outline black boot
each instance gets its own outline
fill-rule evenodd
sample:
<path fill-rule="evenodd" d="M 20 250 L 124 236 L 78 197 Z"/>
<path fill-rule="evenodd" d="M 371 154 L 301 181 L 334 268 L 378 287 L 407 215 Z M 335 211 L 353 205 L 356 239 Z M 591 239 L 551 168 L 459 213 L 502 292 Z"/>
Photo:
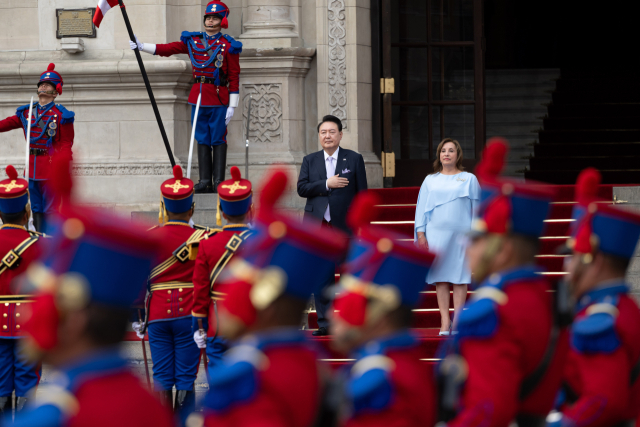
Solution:
<path fill-rule="evenodd" d="M 15 408 L 16 408 L 16 412 L 21 411 L 24 407 L 28 400 L 28 398 L 24 397 L 18 397 L 17 395 L 16 399 L 16 403 Z"/>
<path fill-rule="evenodd" d="M 7 413 L 11 416 L 12 402 L 13 399 L 12 396 L 2 396 L 4 397 L 0 397 L 0 414 Z"/>
<path fill-rule="evenodd" d="M 220 183 L 225 180 L 226 165 L 227 149 L 227 143 L 222 143 L 224 144 L 217 145 L 213 147 L 213 163 L 214 165 L 213 170 L 214 188 L 214 192 L 217 193 L 217 188 Z"/>
<path fill-rule="evenodd" d="M 165 406 L 171 410 L 173 410 L 173 391 L 171 390 L 160 390 L 162 391 L 157 391 L 160 402 Z"/>
<path fill-rule="evenodd" d="M 44 234 L 46 226 L 45 214 L 41 212 L 33 212 L 33 221 L 36 231 L 37 231 Z"/>
<path fill-rule="evenodd" d="M 185 415 L 185 417 L 189 414 L 194 411 L 195 407 L 195 390 L 177 390 L 176 392 L 174 409 L 175 413 Z"/>
<path fill-rule="evenodd" d="M 196 194 L 210 193 L 215 192 L 212 183 L 212 162 L 211 147 L 203 144 L 198 144 L 199 179 L 199 183 L 194 186 L 194 190 Z"/>

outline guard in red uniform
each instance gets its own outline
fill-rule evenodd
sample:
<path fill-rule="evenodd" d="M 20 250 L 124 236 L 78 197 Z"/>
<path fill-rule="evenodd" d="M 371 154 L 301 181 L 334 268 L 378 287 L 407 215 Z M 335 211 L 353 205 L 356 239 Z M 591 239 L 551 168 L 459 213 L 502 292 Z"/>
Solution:
<path fill-rule="evenodd" d="M 35 360 L 41 360 L 57 370 L 48 377 L 48 384 L 39 387 L 37 399 L 31 400 L 12 422 L 9 418 L 0 419 L 0 425 L 23 426 L 50 426 L 136 427 L 143 426 L 168 427 L 172 425 L 171 415 L 129 370 L 127 361 L 119 355 L 120 344 L 125 335 L 128 322 L 129 307 L 143 287 L 159 242 L 156 238 L 142 231 L 139 224 L 124 224 L 121 218 L 107 215 L 101 210 L 78 207 L 69 196 L 71 181 L 69 161 L 54 159 L 50 184 L 55 194 L 63 199 L 59 214 L 53 217 L 56 231 L 45 247 L 41 258 L 31 263 L 24 275 L 24 286 L 34 291 L 33 309 L 23 328 L 25 352 Z"/>
<path fill-rule="evenodd" d="M 24 272 L 31 262 L 40 255 L 40 235 L 27 229 L 30 213 L 29 207 L 28 182 L 19 178 L 14 166 L 7 166 L 6 171 L 9 178 L 0 182 L 0 217 L 2 221 L 0 228 L 0 310 L 2 314 L 0 334 L 0 413 L 7 411 L 10 413 L 13 405 L 19 411 L 27 401 L 27 393 L 39 383 L 40 369 L 37 365 L 26 361 L 19 348 L 19 341 L 23 334 L 23 327 L 32 301 L 31 296 L 19 291 L 13 279 Z M 12 394 L 15 389 L 16 399 L 15 405 L 12 404 Z"/>
<path fill-rule="evenodd" d="M 549 416 L 549 426 L 633 426 L 640 412 L 640 309 L 629 293 L 629 287 L 625 280 L 625 274 L 640 237 L 640 215 L 599 202 L 595 197 L 601 179 L 599 172 L 594 169 L 587 169 L 579 176 L 576 189 L 579 203 L 574 210 L 573 217 L 576 221 L 573 236 L 567 244 L 572 250 L 572 256 L 566 264 L 571 291 L 577 301 L 576 316 L 571 331 L 571 347 L 565 368 L 565 383 L 560 398 L 562 402 L 561 413 Z"/>
<path fill-rule="evenodd" d="M 568 349 L 566 325 L 560 322 L 567 315 L 557 307 L 563 306 L 555 296 L 564 294 L 549 292 L 554 288 L 534 264 L 538 248 L 538 239 L 543 234 L 544 224 L 554 194 L 538 186 L 497 177 L 502 169 L 507 149 L 506 141 L 498 140 L 488 144 L 477 171 L 482 189 L 478 218 L 472 225 L 473 232 L 466 256 L 475 281 L 479 286 L 457 321 L 459 333 L 445 345 L 445 357 L 438 368 L 441 417 L 451 426 L 508 426 L 515 421 L 519 427 L 544 425 L 546 416 L 553 407 L 555 396 L 560 386 L 562 368 Z"/>
<path fill-rule="evenodd" d="M 250 181 L 241 178 L 240 170 L 234 165 L 230 170 L 232 178 L 221 183 L 218 187 L 218 193 L 220 201 L 219 208 L 227 223 L 222 229 L 212 231 L 208 239 L 200 243 L 193 276 L 194 292 L 192 314 L 192 329 L 194 333 L 194 339 L 199 348 L 205 348 L 209 363 L 208 368 L 212 369 L 219 364 L 223 353 L 227 350 L 227 342 L 219 333 L 217 323 L 217 303 L 223 295 L 217 290 L 217 281 L 222 271 L 251 234 L 248 224 L 252 202 L 252 186 Z M 202 328 L 206 334 L 200 333 Z"/>
<path fill-rule="evenodd" d="M 149 286 L 146 305 L 149 342 L 153 364 L 154 386 L 166 404 L 182 414 L 191 412 L 195 404 L 195 396 L 194 383 L 197 375 L 200 352 L 193 340 L 191 312 L 193 301 L 193 275 L 196 255 L 194 249 L 200 241 L 208 236 L 208 230 L 190 227 L 189 222 L 194 212 L 193 193 L 193 183 L 190 179 L 183 177 L 181 166 L 175 166 L 173 170 L 174 177 L 160 184 L 163 200 L 161 207 L 161 217 L 166 218 L 167 222 L 148 231 L 161 241 L 161 247 L 148 280 Z M 140 333 L 145 329 L 136 322 L 133 329 Z M 172 392 L 174 385 L 177 391 L 174 405 Z"/>
<path fill-rule="evenodd" d="M 242 43 L 235 40 L 229 35 L 220 33 L 221 28 L 228 29 L 229 8 L 222 2 L 215 0 L 208 3 L 205 10 L 204 21 L 205 32 L 183 32 L 179 41 L 167 44 L 158 44 L 142 43 L 136 38 L 136 43 L 130 42 L 131 50 L 137 47 L 141 51 L 166 57 L 178 54 L 188 54 L 192 64 L 195 83 L 192 87 L 188 100 L 192 106 L 192 123 L 194 119 L 198 96 L 201 95 L 201 103 L 197 119 L 195 138 L 198 142 L 199 182 L 195 187 L 195 193 L 213 193 L 224 179 L 225 175 L 227 148 L 226 138 L 228 125 L 239 102 L 239 77 L 240 73 L 239 56 L 242 50 Z M 213 162 L 211 152 L 213 146 Z"/>
<path fill-rule="evenodd" d="M 333 230 L 325 230 L 321 233 L 303 226 L 297 219 L 275 211 L 274 206 L 287 186 L 287 176 L 279 171 L 271 175 L 260 193 L 260 203 L 254 226 L 254 234 L 228 266 L 226 278 L 220 291 L 226 295 L 220 306 L 220 333 L 234 342 L 223 358 L 222 364 L 212 371 L 209 390 L 204 403 L 204 421 L 201 415 L 194 414 L 191 426 L 202 425 L 221 427 L 265 426 L 294 427 L 306 427 L 312 425 L 319 411 L 323 378 L 317 362 L 318 354 L 307 341 L 299 327 L 302 314 L 311 293 L 318 289 L 346 250 L 346 237 Z"/>
<path fill-rule="evenodd" d="M 45 232 L 45 215 L 54 212 L 53 199 L 46 185 L 52 160 L 55 153 L 63 153 L 71 157 L 71 150 L 74 140 L 74 113 L 68 110 L 60 104 L 55 104 L 56 97 L 62 94 L 63 82 L 61 75 L 55 71 L 55 64 L 49 64 L 48 68 L 41 76 L 37 84 L 39 102 L 33 106 L 31 123 L 29 167 L 29 191 L 35 229 L 40 232 Z M 16 115 L 0 121 L 0 133 L 21 128 L 26 135 L 28 125 L 29 105 L 24 105 L 17 109 Z"/>
<path fill-rule="evenodd" d="M 412 318 L 412 308 L 416 306 L 427 274 L 435 256 L 410 244 L 397 240 L 401 237 L 369 224 L 379 200 L 371 194 L 361 193 L 351 207 L 348 220 L 358 238 L 352 241 L 339 285 L 342 290 L 334 303 L 335 312 L 332 322 L 335 344 L 340 350 L 351 352 L 357 362 L 349 370 L 343 393 L 347 397 L 342 404 L 348 403 L 344 425 L 349 427 L 370 426 L 433 426 L 436 418 L 436 400 L 432 369 L 419 359 L 425 356 L 420 350 L 418 341 L 409 331 Z"/>

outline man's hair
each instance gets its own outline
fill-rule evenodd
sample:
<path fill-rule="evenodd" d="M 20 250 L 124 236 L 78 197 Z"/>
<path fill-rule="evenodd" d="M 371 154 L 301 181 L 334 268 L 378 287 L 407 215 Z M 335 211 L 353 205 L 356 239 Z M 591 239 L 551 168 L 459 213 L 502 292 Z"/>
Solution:
<path fill-rule="evenodd" d="M 600 254 L 608 265 L 612 268 L 611 269 L 620 274 L 624 276 L 625 275 L 630 263 L 630 259 L 623 257 L 608 254 L 600 253 Z"/>
<path fill-rule="evenodd" d="M 116 345 L 124 339 L 129 321 L 129 309 L 127 308 L 110 306 L 97 303 L 92 303 L 87 307 L 88 319 L 85 333 L 96 346 L 105 347 Z"/>
<path fill-rule="evenodd" d="M 23 218 L 26 213 L 26 206 L 23 210 L 17 213 L 7 214 L 0 212 L 0 218 L 2 219 L 2 223 L 5 224 L 10 224 L 19 225 L 21 222 Z"/>
<path fill-rule="evenodd" d="M 517 258 L 518 262 L 522 264 L 533 262 L 535 258 L 539 251 L 539 239 L 533 237 L 517 234 L 513 234 L 508 237 L 512 240 L 514 249 L 514 253 Z"/>
<path fill-rule="evenodd" d="M 229 222 L 238 223 L 244 223 L 246 220 L 249 211 L 248 211 L 241 215 L 230 215 L 224 212 L 221 205 L 220 207 L 221 211 L 225 214 Z"/>
<path fill-rule="evenodd" d="M 331 122 L 335 123 L 338 127 L 338 131 L 342 132 L 342 124 L 340 119 L 335 116 L 331 115 L 325 115 L 322 120 L 319 124 L 317 128 L 318 132 L 319 133 L 321 125 L 327 122 Z"/>

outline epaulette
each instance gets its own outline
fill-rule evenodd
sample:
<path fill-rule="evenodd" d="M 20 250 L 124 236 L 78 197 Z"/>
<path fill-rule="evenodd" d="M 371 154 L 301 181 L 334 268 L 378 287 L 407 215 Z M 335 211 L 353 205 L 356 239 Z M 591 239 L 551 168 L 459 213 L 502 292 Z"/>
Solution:
<path fill-rule="evenodd" d="M 226 411 L 236 404 L 248 401 L 254 397 L 259 387 L 259 371 L 266 369 L 269 363 L 267 356 L 256 347 L 249 345 L 239 345 L 230 349 L 226 354 L 224 363 L 213 370 L 211 377 L 208 392 L 205 399 L 205 407 L 218 411 Z"/>
<path fill-rule="evenodd" d="M 365 410 L 381 410 L 388 406 L 391 401 L 392 395 L 392 386 L 390 377 L 390 373 L 395 367 L 394 361 L 384 355 L 377 354 L 361 358 L 351 369 L 351 374 L 347 389 L 348 395 L 352 402 L 355 413 Z"/>
<path fill-rule="evenodd" d="M 75 119 L 75 113 L 66 109 L 65 107 L 60 104 L 56 104 L 56 108 L 61 112 L 62 116 L 60 123 L 61 124 L 73 123 Z"/>
<path fill-rule="evenodd" d="M 499 322 L 498 311 L 498 306 L 506 304 L 508 298 L 504 292 L 495 287 L 485 286 L 478 289 L 475 294 L 473 299 L 463 311 L 459 314 L 458 323 L 459 334 L 457 338 L 470 337 L 480 337 L 485 338 L 493 336 L 496 333 Z"/>
<path fill-rule="evenodd" d="M 240 54 L 242 51 L 243 45 L 241 42 L 237 41 L 232 37 L 230 35 L 224 34 L 222 35 L 229 41 L 230 45 L 228 52 L 230 54 Z"/>
<path fill-rule="evenodd" d="M 586 311 L 586 316 L 576 321 L 572 328 L 572 345 L 579 353 L 610 353 L 614 351 L 619 347 L 621 343 L 615 328 L 616 319 L 619 311 L 615 305 L 608 303 L 597 303 L 588 307 Z"/>
<path fill-rule="evenodd" d="M 18 107 L 16 111 L 16 115 L 20 115 L 20 113 L 29 108 L 29 104 L 27 104 L 19 107 Z M 33 105 L 35 105 L 34 103 Z"/>
<path fill-rule="evenodd" d="M 194 226 L 195 231 L 194 232 L 185 243 L 185 245 L 188 249 L 189 253 L 189 260 L 195 260 L 197 257 L 198 250 L 200 242 L 209 238 L 210 234 L 210 231 L 207 227 L 199 226 L 198 227 Z"/>
<path fill-rule="evenodd" d="M 195 36 L 199 36 L 203 37 L 203 33 L 201 32 L 195 32 L 183 31 L 181 34 L 180 40 L 184 43 L 187 44 L 188 40 L 193 37 Z"/>

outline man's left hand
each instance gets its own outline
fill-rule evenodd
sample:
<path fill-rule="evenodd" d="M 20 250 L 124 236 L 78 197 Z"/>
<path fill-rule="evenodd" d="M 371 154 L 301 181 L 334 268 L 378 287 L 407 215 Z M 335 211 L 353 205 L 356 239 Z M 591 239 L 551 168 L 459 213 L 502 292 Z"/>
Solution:
<path fill-rule="evenodd" d="M 227 107 L 227 109 L 225 121 L 225 125 L 229 125 L 228 124 L 233 116 L 235 109 L 235 107 Z"/>

